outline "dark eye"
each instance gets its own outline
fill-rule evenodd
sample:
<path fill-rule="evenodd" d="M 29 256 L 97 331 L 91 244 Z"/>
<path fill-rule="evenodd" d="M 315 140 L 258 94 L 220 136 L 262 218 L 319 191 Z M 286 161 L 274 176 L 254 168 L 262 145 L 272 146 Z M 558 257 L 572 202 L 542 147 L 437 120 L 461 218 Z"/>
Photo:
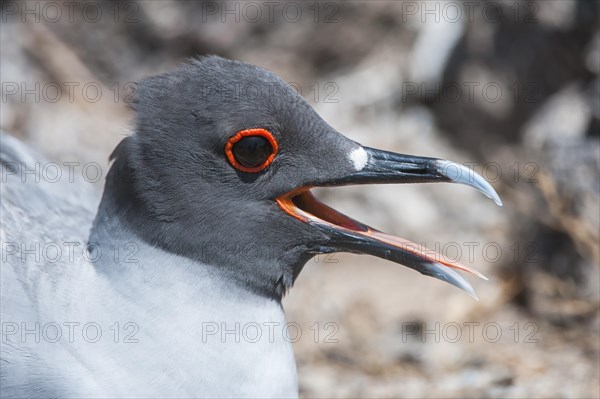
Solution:
<path fill-rule="evenodd" d="M 272 154 L 273 150 L 268 140 L 261 136 L 248 136 L 241 139 L 233 145 L 232 152 L 237 162 L 246 167 L 253 168 L 259 166 L 264 163 L 271 154 Z"/>
<path fill-rule="evenodd" d="M 229 161 L 235 168 L 244 172 L 253 173 L 259 172 L 266 168 L 274 159 L 278 151 L 278 144 L 274 136 L 268 130 L 258 128 L 256 129 L 249 129 L 240 131 L 233 136 L 229 138 L 225 147 L 225 153 Z"/>

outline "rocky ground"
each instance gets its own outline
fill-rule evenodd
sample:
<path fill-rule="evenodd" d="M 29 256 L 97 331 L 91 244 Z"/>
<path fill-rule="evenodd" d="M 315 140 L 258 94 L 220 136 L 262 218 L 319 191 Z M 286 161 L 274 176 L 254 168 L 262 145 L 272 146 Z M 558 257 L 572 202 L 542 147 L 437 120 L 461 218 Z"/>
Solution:
<path fill-rule="evenodd" d="M 333 127 L 367 146 L 475 163 L 475 169 L 493 182 L 505 204 L 501 209 L 472 189 L 443 185 L 350 187 L 321 190 L 319 196 L 334 207 L 377 228 L 438 249 L 484 272 L 491 281 L 472 281 L 480 299 L 476 301 L 453 288 L 396 265 L 366 256 L 336 254 L 311 260 L 284 302 L 289 318 L 302 332 L 295 345 L 302 396 L 309 397 L 600 397 L 600 201 L 600 106 L 599 102 L 600 36 L 597 1 L 561 1 L 525 2 L 362 2 L 280 3 L 270 17 L 263 3 L 231 2 L 228 15 L 223 2 L 79 2 L 71 20 L 63 3 L 56 3 L 63 12 L 59 18 L 41 2 L 3 2 L 0 40 L 2 93 L 1 128 L 25 140 L 54 160 L 107 165 L 107 155 L 130 127 L 132 115 L 126 104 L 137 79 L 170 69 L 189 56 L 212 53 L 268 67 L 293 84 Z M 101 18 L 82 13 L 86 3 L 101 10 Z M 259 18 L 247 4 L 254 4 L 262 13 Z M 75 88 L 69 97 L 68 82 Z M 457 20 L 453 10 L 463 12 Z"/>

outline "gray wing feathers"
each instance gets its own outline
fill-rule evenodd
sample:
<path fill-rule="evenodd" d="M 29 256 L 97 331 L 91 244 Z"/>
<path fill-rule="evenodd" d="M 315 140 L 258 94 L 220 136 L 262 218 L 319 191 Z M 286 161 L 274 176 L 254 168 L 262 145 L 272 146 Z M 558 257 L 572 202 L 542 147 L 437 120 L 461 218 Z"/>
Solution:
<path fill-rule="evenodd" d="M 60 395 L 63 390 L 60 380 L 53 378 L 53 366 L 40 358 L 27 342 L 22 341 L 19 334 L 7 336 L 4 331 L 7 324 L 32 326 L 48 318 L 51 313 L 65 305 L 51 302 L 47 293 L 78 289 L 75 276 L 82 258 L 99 195 L 91 185 L 80 178 L 69 182 L 68 173 L 64 169 L 60 180 L 47 181 L 40 172 L 48 161 L 18 140 L 0 131 L 0 165 L 1 169 L 0 202 L 0 315 L 3 324 L 0 357 L 0 383 L 2 387 L 2 395 L 17 396 L 21 395 L 47 397 Z M 70 258 L 67 244 L 73 248 L 74 256 Z M 66 297 L 59 294 L 52 297 Z"/>

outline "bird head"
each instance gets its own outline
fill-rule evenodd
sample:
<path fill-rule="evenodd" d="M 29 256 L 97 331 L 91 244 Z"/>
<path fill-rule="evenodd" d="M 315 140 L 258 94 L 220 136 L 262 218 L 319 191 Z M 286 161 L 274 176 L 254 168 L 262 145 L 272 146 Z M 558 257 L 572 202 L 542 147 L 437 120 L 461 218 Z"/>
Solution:
<path fill-rule="evenodd" d="M 424 274 L 449 282 L 473 295 L 472 287 L 453 269 L 475 272 L 465 266 L 447 261 L 403 239 L 386 234 L 344 215 L 317 200 L 310 191 L 315 187 L 361 184 L 444 182 L 462 183 L 477 188 L 500 205 L 500 200 L 491 186 L 480 176 L 460 165 L 449 161 L 394 153 L 365 147 L 339 133 L 325 122 L 291 87 L 273 73 L 252 65 L 211 56 L 193 60 L 172 72 L 143 80 L 138 87 L 133 104 L 136 114 L 135 131 L 115 149 L 113 169 L 121 169 L 120 181 L 107 188 L 123 211 L 119 215 L 133 233 L 154 246 L 216 268 L 225 276 L 249 289 L 279 299 L 291 286 L 307 261 L 318 253 L 345 252 L 369 254 L 402 264 Z"/>

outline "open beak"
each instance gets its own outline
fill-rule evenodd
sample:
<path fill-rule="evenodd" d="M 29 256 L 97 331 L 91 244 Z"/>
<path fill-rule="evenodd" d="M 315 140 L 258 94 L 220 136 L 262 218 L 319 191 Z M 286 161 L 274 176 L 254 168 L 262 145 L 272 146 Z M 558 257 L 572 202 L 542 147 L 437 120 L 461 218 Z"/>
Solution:
<path fill-rule="evenodd" d="M 277 198 L 277 202 L 283 211 L 305 223 L 309 223 L 327 234 L 332 239 L 328 245 L 335 251 L 368 254 L 402 264 L 424 274 L 447 282 L 463 290 L 473 297 L 477 298 L 471 285 L 452 269 L 465 271 L 487 280 L 482 274 L 462 264 L 445 259 L 442 255 L 407 240 L 384 233 L 355 220 L 318 201 L 309 190 L 313 186 L 307 186 L 296 189 Z M 501 207 L 501 201 L 496 192 L 485 179 L 470 169 L 451 161 L 400 154 L 364 147 L 367 155 L 367 162 L 363 168 L 340 178 L 321 183 L 317 186 L 331 186 L 361 184 L 404 183 L 447 182 L 464 184 L 476 188 Z"/>

